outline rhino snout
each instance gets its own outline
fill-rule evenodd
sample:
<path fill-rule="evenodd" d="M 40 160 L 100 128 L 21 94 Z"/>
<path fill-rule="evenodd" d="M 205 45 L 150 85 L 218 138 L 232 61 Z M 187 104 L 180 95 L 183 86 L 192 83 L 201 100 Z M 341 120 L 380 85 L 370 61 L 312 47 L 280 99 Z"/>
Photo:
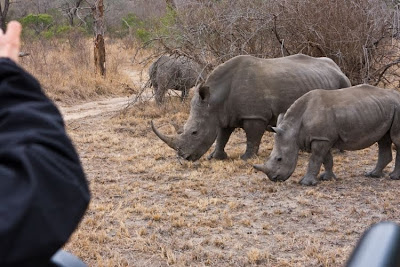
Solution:
<path fill-rule="evenodd" d="M 271 176 L 273 177 L 267 175 L 270 180 L 274 182 L 277 182 L 279 179 L 279 175 L 277 175 Z"/>
<path fill-rule="evenodd" d="M 284 177 L 283 175 L 277 174 L 275 171 L 275 173 L 269 169 L 266 165 L 260 164 L 256 164 L 252 166 L 256 169 L 256 170 L 261 171 L 266 174 L 269 179 L 274 182 L 283 181 L 284 181 L 289 177 Z"/>
<path fill-rule="evenodd" d="M 194 161 L 198 160 L 201 156 L 199 156 L 195 154 L 186 154 L 179 150 L 178 149 L 178 154 L 177 152 L 178 157 L 183 158 L 185 160 L 190 161 Z"/>

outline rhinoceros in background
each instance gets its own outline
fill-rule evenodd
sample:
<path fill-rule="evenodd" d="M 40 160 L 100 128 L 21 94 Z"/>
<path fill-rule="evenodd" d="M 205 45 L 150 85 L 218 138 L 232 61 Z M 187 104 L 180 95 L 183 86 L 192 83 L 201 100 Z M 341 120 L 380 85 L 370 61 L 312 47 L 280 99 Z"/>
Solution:
<path fill-rule="evenodd" d="M 383 176 L 383 170 L 392 159 L 391 142 L 400 148 L 400 93 L 393 90 L 382 89 L 368 85 L 360 85 L 344 89 L 332 91 L 320 90 L 311 91 L 300 98 L 291 106 L 276 127 L 268 127 L 275 133 L 275 140 L 273 149 L 265 165 L 254 165 L 255 169 L 262 171 L 273 181 L 283 181 L 289 178 L 295 170 L 299 149 L 311 152 L 307 172 L 300 182 L 304 185 L 315 185 L 322 163 L 325 168 L 325 173 L 321 174 L 320 179 L 324 180 L 335 178 L 333 171 L 333 159 L 330 150 L 334 148 L 346 150 L 358 150 L 366 148 L 378 141 L 379 151 L 378 161 L 376 167 L 365 175 L 372 177 L 379 177 Z M 394 170 L 390 175 L 390 179 L 400 179 L 400 149 L 397 150 L 396 160 Z"/>
<path fill-rule="evenodd" d="M 240 158 L 247 159 L 256 155 L 258 151 L 260 142 L 267 125 L 275 123 L 277 116 L 286 111 L 295 100 L 312 89 L 322 88 L 327 89 L 337 89 L 351 86 L 349 80 L 332 60 L 328 58 L 315 58 L 299 54 L 286 57 L 273 59 L 263 59 L 250 56 L 238 56 L 231 59 L 215 68 L 204 83 L 198 85 L 191 101 L 191 111 L 182 133 L 175 136 L 168 136 L 163 134 L 152 124 L 152 128 L 156 135 L 185 159 L 194 161 L 200 158 L 211 146 L 216 139 L 216 147 L 208 158 L 223 159 L 227 158 L 224 148 L 233 130 L 238 127 L 243 128 L 246 134 L 247 142 L 246 152 Z"/>
<path fill-rule="evenodd" d="M 149 69 L 150 86 L 154 87 L 156 104 L 161 104 L 168 89 L 172 89 L 182 91 L 181 96 L 182 101 L 187 96 L 189 89 L 195 86 L 196 82 L 203 80 L 202 69 L 200 65 L 187 57 L 175 55 L 163 55 L 156 60 L 156 61 L 152 63 Z"/>

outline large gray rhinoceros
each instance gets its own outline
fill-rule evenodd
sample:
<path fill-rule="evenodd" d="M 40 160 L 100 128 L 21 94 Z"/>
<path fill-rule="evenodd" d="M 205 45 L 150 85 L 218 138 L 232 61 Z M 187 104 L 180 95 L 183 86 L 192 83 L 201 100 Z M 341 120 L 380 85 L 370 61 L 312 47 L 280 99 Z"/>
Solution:
<path fill-rule="evenodd" d="M 307 172 L 300 182 L 304 185 L 315 185 L 321 164 L 324 164 L 325 172 L 319 178 L 323 180 L 335 178 L 333 171 L 333 159 L 330 150 L 334 148 L 345 150 L 358 150 L 366 148 L 378 141 L 379 151 L 378 161 L 376 167 L 365 175 L 372 177 L 379 177 L 383 176 L 383 170 L 392 159 L 391 142 L 400 148 L 400 93 L 394 90 L 382 89 L 368 85 L 360 85 L 335 91 L 317 90 L 312 91 L 299 98 L 288 110 L 283 119 L 279 121 L 277 127 L 268 127 L 275 133 L 275 141 L 273 149 L 265 165 L 254 165 L 255 169 L 262 171 L 273 181 L 283 181 L 289 178 L 295 169 L 299 149 L 311 152 Z M 400 179 L 400 149 L 397 150 L 396 160 L 394 170 L 390 175 L 390 179 Z"/>
<path fill-rule="evenodd" d="M 223 159 L 227 158 L 224 148 L 233 130 L 239 127 L 244 129 L 247 139 L 247 145 L 246 152 L 240 157 L 245 160 L 257 154 L 261 139 L 266 129 L 267 125 L 275 123 L 278 115 L 286 111 L 295 100 L 312 89 L 322 88 L 327 89 L 337 89 L 351 86 L 349 80 L 332 60 L 328 58 L 315 58 L 300 54 L 281 58 L 269 59 L 263 59 L 250 56 L 238 56 L 231 59 L 215 68 L 204 83 L 197 86 L 191 102 L 191 111 L 182 133 L 175 136 L 168 136 L 163 134 L 152 124 L 153 130 L 160 139 L 177 151 L 179 156 L 185 159 L 194 161 L 200 158 L 211 146 L 216 139 L 216 147 L 208 158 Z"/>
<path fill-rule="evenodd" d="M 152 63 L 149 69 L 149 75 L 151 83 L 150 86 L 154 87 L 154 90 L 156 103 L 160 105 L 164 101 L 164 97 L 168 89 L 172 89 L 181 91 L 181 99 L 184 100 L 188 93 L 189 89 L 195 86 L 197 81 L 203 81 L 202 69 L 200 65 L 189 58 L 181 55 L 163 55 L 156 60 L 156 61 Z"/>

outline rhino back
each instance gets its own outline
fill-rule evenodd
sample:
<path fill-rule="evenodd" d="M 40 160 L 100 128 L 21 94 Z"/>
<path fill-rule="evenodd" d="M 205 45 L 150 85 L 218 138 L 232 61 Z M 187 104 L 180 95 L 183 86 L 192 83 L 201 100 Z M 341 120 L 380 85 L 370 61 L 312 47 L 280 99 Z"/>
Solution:
<path fill-rule="evenodd" d="M 149 70 L 150 77 L 153 84 L 162 84 L 165 88 L 169 89 L 173 89 L 180 90 L 187 89 L 193 87 L 198 79 L 201 69 L 200 65 L 188 58 L 183 56 L 175 56 L 163 55 L 157 59 L 157 61 L 152 64 Z"/>
<path fill-rule="evenodd" d="M 336 89 L 350 86 L 348 79 L 340 70 L 334 62 L 325 58 L 314 58 L 303 55 L 293 55 L 288 57 L 272 59 L 263 59 L 250 56 L 238 56 L 217 67 L 209 76 L 206 83 L 210 88 L 213 105 L 219 105 L 221 109 L 220 114 L 230 117 L 221 120 L 231 125 L 245 118 L 260 118 L 266 121 L 275 120 L 280 113 L 285 112 L 294 101 L 301 96 L 311 90 L 319 88 L 328 89 Z"/>
<path fill-rule="evenodd" d="M 382 89 L 367 85 L 362 85 L 334 91 L 327 91 L 321 90 L 313 91 L 304 96 L 304 102 L 294 103 L 307 106 L 302 116 L 298 111 L 297 116 L 301 116 L 302 126 L 299 131 L 299 144 L 308 144 L 314 139 L 318 139 L 325 138 L 331 142 L 334 147 L 347 150 L 356 150 L 365 148 L 370 146 L 382 138 L 391 128 L 395 114 L 400 110 L 400 94 L 395 91 Z M 308 146 L 304 149 L 308 150 Z"/>

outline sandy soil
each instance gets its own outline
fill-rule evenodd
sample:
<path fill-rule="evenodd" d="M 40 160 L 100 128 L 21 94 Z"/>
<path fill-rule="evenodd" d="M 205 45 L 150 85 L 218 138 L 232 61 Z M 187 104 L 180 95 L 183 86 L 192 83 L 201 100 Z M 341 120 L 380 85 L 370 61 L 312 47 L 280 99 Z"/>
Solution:
<path fill-rule="evenodd" d="M 283 183 L 272 183 L 263 173 L 253 171 L 252 164 L 263 162 L 270 153 L 273 143 L 272 135 L 265 133 L 258 158 L 245 162 L 239 159 L 245 148 L 244 131 L 236 130 L 226 149 L 230 159 L 223 161 L 207 161 L 205 157 L 194 163 L 177 160 L 175 153 L 158 139 L 148 125 L 152 119 L 168 133 L 172 133 L 172 127 L 166 126 L 169 121 L 176 121 L 181 124 L 187 119 L 188 109 L 177 102 L 164 108 L 157 108 L 151 103 L 140 104 L 125 110 L 129 98 L 117 98 L 71 107 L 61 107 L 68 131 L 80 154 L 92 190 L 92 201 L 86 216 L 66 247 L 91 266 L 320 266 L 342 266 L 362 233 L 373 223 L 386 220 L 399 221 L 399 181 L 392 181 L 388 177 L 373 179 L 364 177 L 362 173 L 374 167 L 377 156 L 377 146 L 356 152 L 334 153 L 334 168 L 338 180 L 323 182 L 314 187 L 305 187 L 298 184 L 307 166 L 308 153 L 300 153 L 298 165 L 295 172 L 289 180 Z M 387 173 L 394 167 L 392 162 L 386 169 Z"/>
<path fill-rule="evenodd" d="M 111 113 L 122 109 L 127 107 L 132 100 L 128 97 L 118 97 L 115 98 L 104 100 L 95 101 L 83 104 L 73 106 L 65 107 L 61 106 L 60 109 L 63 115 L 65 121 L 67 122 L 71 120 L 83 119 L 87 117 L 91 117 L 99 115 L 103 115 L 105 113 Z"/>

